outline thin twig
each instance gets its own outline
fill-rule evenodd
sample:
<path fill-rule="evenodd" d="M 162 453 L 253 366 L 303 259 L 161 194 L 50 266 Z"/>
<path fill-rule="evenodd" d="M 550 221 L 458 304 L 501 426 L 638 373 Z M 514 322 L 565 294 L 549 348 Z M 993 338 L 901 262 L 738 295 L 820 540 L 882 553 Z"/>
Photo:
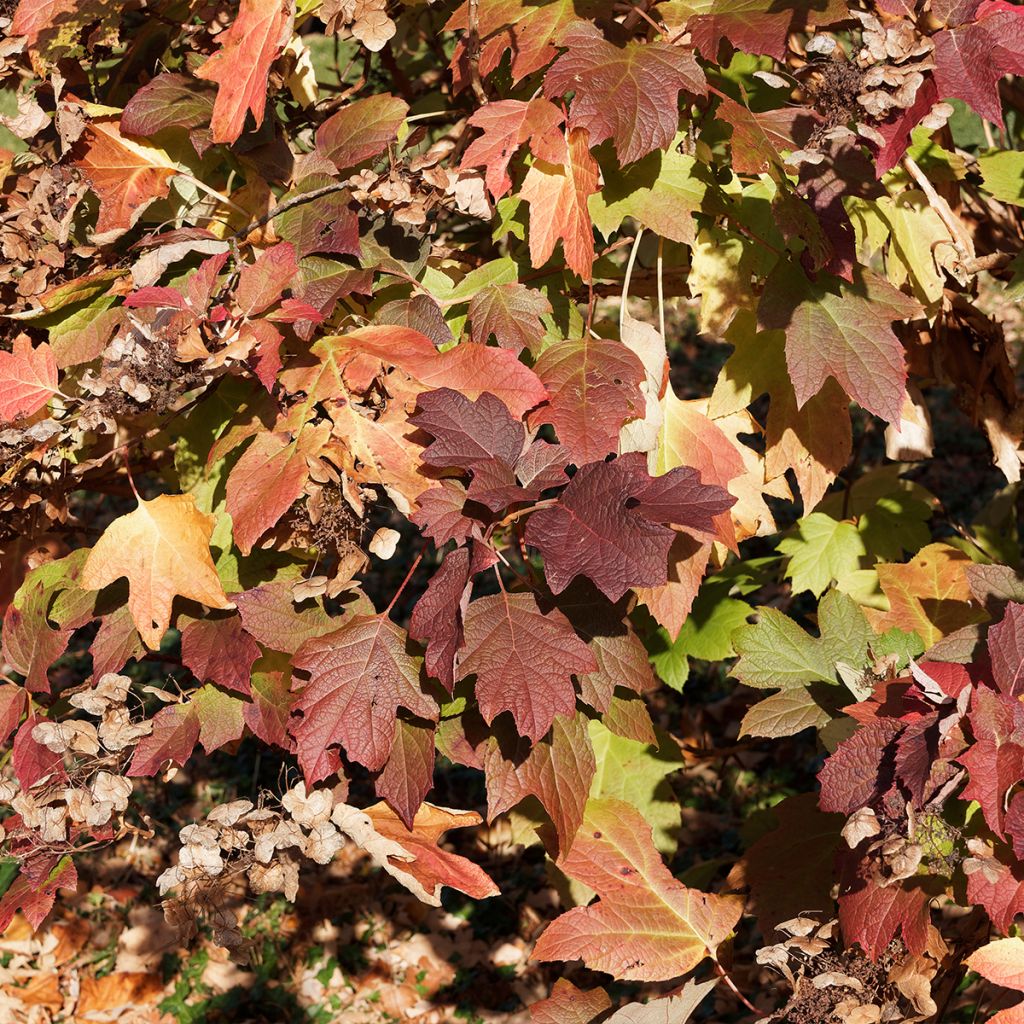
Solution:
<path fill-rule="evenodd" d="M 487 104 L 489 100 L 483 86 L 479 68 L 480 42 L 478 27 L 478 18 L 479 0 L 469 0 L 468 5 L 467 33 L 465 43 L 465 50 L 470 78 L 470 85 L 476 99 L 482 104 Z"/>
<path fill-rule="evenodd" d="M 264 226 L 278 216 L 298 206 L 330 194 L 346 190 L 349 185 L 345 182 L 336 182 L 293 197 L 277 205 L 266 214 L 235 233 L 232 238 L 236 240 L 244 239 L 252 232 Z"/>

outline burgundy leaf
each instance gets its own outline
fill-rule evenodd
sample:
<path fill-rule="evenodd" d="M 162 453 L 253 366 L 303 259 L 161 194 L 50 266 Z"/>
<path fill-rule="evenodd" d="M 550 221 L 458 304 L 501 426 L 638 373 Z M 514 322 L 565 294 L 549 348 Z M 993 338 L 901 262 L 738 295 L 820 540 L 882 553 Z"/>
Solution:
<path fill-rule="evenodd" d="M 503 592 L 471 601 L 465 617 L 465 645 L 458 658 L 457 679 L 476 675 L 476 696 L 482 716 L 489 724 L 502 711 L 510 711 L 520 734 L 536 742 L 549 730 L 556 714 L 572 715 L 577 702 L 571 679 L 573 673 L 594 671 L 597 666 L 594 656 L 574 632 L 565 616 L 556 610 L 544 614 L 531 594 L 510 594 Z"/>
<path fill-rule="evenodd" d="M 181 655 L 183 663 L 202 682 L 211 681 L 246 695 L 250 694 L 250 673 L 253 665 L 261 653 L 259 646 L 243 628 L 241 617 L 236 614 L 225 617 L 192 620 L 183 628 L 181 636 Z"/>
<path fill-rule="evenodd" d="M 304 715 L 292 731 L 297 744 L 299 762 L 310 785 L 328 776 L 324 755 L 328 747 L 340 744 L 348 756 L 374 771 L 381 769 L 389 758 L 394 741 L 399 706 L 420 717 L 434 722 L 438 716 L 437 704 L 420 689 L 420 660 L 406 651 L 406 633 L 385 616 L 355 615 L 333 633 L 305 641 L 293 657 L 294 668 L 311 673 L 311 680 L 302 690 L 294 707 Z"/>
<path fill-rule="evenodd" d="M 900 723 L 891 719 L 881 718 L 860 728 L 850 737 L 841 743 L 826 761 L 818 776 L 821 789 L 819 805 L 823 811 L 850 814 L 863 807 L 870 805 L 892 785 L 895 753 L 893 741 L 902 729 Z"/>
<path fill-rule="evenodd" d="M 432 787 L 435 752 L 434 727 L 399 719 L 390 756 L 375 784 L 376 794 L 385 800 L 408 828 L 412 828 L 417 811 Z"/>
<path fill-rule="evenodd" d="M 470 575 L 470 555 L 468 549 L 460 547 L 448 553 L 439 568 L 431 578 L 426 590 L 413 609 L 409 626 L 409 634 L 413 639 L 426 644 L 425 666 L 428 673 L 439 680 L 450 693 L 453 689 L 455 678 L 455 658 L 464 641 L 463 617 L 469 597 Z"/>
<path fill-rule="evenodd" d="M 651 478 L 646 469 L 646 454 L 632 452 L 613 461 L 589 464 L 577 472 L 556 505 L 531 514 L 525 539 L 544 554 L 546 578 L 553 592 L 559 594 L 579 575 L 587 576 L 611 601 L 617 601 L 631 586 L 661 586 L 668 580 L 668 557 L 675 533 L 660 523 L 669 522 L 692 529 L 705 530 L 709 513 L 726 511 L 735 501 L 722 487 L 695 484 L 692 470 L 679 467 L 658 478 Z M 645 513 L 658 517 L 653 522 Z"/>
<path fill-rule="evenodd" d="M 1015 698 L 1024 692 L 1024 605 L 1010 602 L 1001 621 L 990 627 L 988 634 L 988 647 L 994 679 L 1001 691 L 1008 697 Z"/>

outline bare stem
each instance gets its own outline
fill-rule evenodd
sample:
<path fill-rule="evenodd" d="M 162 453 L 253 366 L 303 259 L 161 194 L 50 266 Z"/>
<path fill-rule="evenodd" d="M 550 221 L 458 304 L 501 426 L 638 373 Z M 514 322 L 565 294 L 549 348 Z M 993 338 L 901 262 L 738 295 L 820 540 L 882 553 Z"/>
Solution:
<path fill-rule="evenodd" d="M 729 975 L 721 965 L 716 960 L 714 964 L 716 970 L 732 991 L 747 1009 L 754 1013 L 759 1019 L 767 1015 L 757 1009 L 743 994 L 737 987 Z"/>

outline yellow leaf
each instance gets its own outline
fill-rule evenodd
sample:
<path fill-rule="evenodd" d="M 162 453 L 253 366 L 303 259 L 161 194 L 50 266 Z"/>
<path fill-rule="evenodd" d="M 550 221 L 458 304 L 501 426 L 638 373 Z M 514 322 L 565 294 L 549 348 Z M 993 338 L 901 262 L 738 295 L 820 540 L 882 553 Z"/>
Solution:
<path fill-rule="evenodd" d="M 87 559 L 80 583 L 86 589 L 100 589 L 123 576 L 129 579 L 129 609 L 140 634 L 149 649 L 157 649 L 169 624 L 173 597 L 179 595 L 222 610 L 235 607 L 227 598 L 213 564 L 209 544 L 216 517 L 200 512 L 191 494 L 179 495 L 162 495 L 150 501 L 141 500 L 136 510 L 115 520 L 104 532 Z"/>

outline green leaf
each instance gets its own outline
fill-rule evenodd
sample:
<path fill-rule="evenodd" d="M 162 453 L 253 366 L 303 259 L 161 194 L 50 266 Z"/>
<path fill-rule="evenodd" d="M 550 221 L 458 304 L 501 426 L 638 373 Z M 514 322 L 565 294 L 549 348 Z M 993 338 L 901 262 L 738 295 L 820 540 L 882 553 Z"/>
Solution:
<path fill-rule="evenodd" d="M 834 715 L 816 699 L 811 689 L 805 686 L 778 691 L 750 707 L 741 721 L 740 734 L 768 738 L 776 738 L 793 735 L 807 728 L 821 728 L 830 722 Z"/>
<path fill-rule="evenodd" d="M 735 655 L 732 640 L 734 631 L 745 624 L 753 609 L 745 602 L 728 596 L 734 585 L 733 580 L 710 576 L 703 585 L 674 643 L 666 630 L 659 628 L 652 644 L 651 660 L 663 681 L 674 688 L 681 691 L 688 677 L 690 657 L 708 661 L 720 661 Z"/>
<path fill-rule="evenodd" d="M 731 673 L 746 685 L 756 688 L 791 688 L 817 681 L 831 683 L 836 681 L 836 663 L 841 662 L 858 670 L 865 662 L 871 631 L 859 607 L 846 595 L 834 590 L 826 595 L 819 607 L 820 637 L 814 638 L 788 617 L 773 608 L 759 608 L 760 620 L 755 624 L 742 627 L 733 634 L 733 644 L 740 658 Z"/>
<path fill-rule="evenodd" d="M 690 244 L 695 238 L 692 214 L 703 208 L 707 192 L 713 181 L 706 165 L 678 151 L 678 145 L 686 139 L 681 134 L 667 151 L 658 150 L 622 170 L 612 158 L 610 147 L 603 149 L 601 162 L 604 184 L 601 191 L 590 198 L 589 207 L 593 222 L 602 235 L 609 237 L 627 217 L 635 219 L 658 234 L 673 241 Z"/>
<path fill-rule="evenodd" d="M 846 521 L 838 522 L 824 513 L 815 512 L 798 521 L 796 535 L 784 538 L 778 545 L 780 551 L 790 557 L 785 577 L 792 580 L 794 592 L 810 591 L 815 597 L 820 596 L 833 581 L 859 568 L 859 557 L 868 554 L 863 539 L 854 524 Z"/>
<path fill-rule="evenodd" d="M 1013 205 L 1024 206 L 1024 152 L 1006 150 L 977 156 L 977 161 L 981 171 L 984 187 L 994 198 Z"/>
<path fill-rule="evenodd" d="M 929 542 L 931 538 L 927 523 L 931 516 L 930 505 L 906 492 L 898 492 L 881 499 L 869 510 L 860 517 L 857 526 L 868 552 L 879 561 L 897 561 L 905 553 L 914 554 Z"/>
<path fill-rule="evenodd" d="M 814 681 L 835 682 L 834 664 L 829 658 L 820 641 L 812 637 L 781 612 L 771 608 L 760 608 L 758 623 L 738 629 L 732 640 L 740 658 L 731 673 L 746 685 L 757 688 L 796 687 Z"/>
<path fill-rule="evenodd" d="M 883 658 L 893 654 L 897 656 L 897 661 L 895 667 L 897 671 L 904 669 L 909 663 L 911 659 L 920 656 L 924 651 L 924 643 L 916 633 L 904 631 L 895 626 L 879 636 L 873 637 L 871 641 L 871 652 L 877 658 Z"/>
<path fill-rule="evenodd" d="M 520 271 L 515 261 L 508 257 L 501 257 L 469 272 L 446 293 L 435 286 L 434 295 L 439 301 L 452 304 L 465 302 L 488 287 L 516 283 L 519 279 Z"/>
<path fill-rule="evenodd" d="M 660 746 L 656 747 L 616 735 L 597 720 L 589 722 L 589 731 L 597 766 L 590 793 L 591 798 L 617 798 L 625 801 L 637 809 L 654 829 L 655 845 L 663 852 L 675 851 L 681 818 L 679 804 L 666 777 L 682 768 L 683 760 L 677 744 L 667 733 L 657 731 Z"/>
<path fill-rule="evenodd" d="M 823 644 L 833 662 L 841 662 L 855 669 L 859 669 L 865 664 L 869 645 L 873 638 L 873 633 L 860 607 L 847 595 L 836 590 L 829 593 L 822 600 L 818 609 L 819 628 Z"/>

